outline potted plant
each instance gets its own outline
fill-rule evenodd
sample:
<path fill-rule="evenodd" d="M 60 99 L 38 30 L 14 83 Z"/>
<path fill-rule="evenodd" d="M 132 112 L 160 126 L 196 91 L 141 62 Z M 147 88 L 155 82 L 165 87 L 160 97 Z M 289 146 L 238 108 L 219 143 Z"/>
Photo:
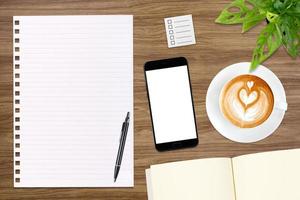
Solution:
<path fill-rule="evenodd" d="M 300 0 L 235 0 L 227 6 L 226 6 L 215 21 L 216 23 L 227 24 L 242 24 L 242 33 L 246 32 L 253 27 L 266 19 L 267 23 L 260 33 L 257 39 L 256 46 L 253 51 L 252 60 L 250 70 L 252 71 L 256 69 L 258 65 L 267 59 L 282 45 L 284 46 L 290 56 L 294 58 L 299 57 L 300 41 Z"/>

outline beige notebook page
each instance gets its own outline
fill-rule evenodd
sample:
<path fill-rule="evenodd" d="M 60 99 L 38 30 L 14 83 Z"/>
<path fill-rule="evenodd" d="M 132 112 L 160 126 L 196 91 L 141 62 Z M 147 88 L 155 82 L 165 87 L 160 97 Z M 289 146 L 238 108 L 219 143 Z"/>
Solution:
<path fill-rule="evenodd" d="M 300 200 L 300 149 L 296 149 L 294 150 L 289 150 L 269 152 L 242 156 L 233 158 L 233 164 L 235 181 L 237 200 Z"/>
<path fill-rule="evenodd" d="M 212 200 L 235 200 L 233 178 L 230 158 L 210 158 L 208 159 L 203 159 L 177 162 L 165 164 L 151 166 L 151 181 L 147 181 L 152 183 L 152 194 L 153 200 L 164 200 L 168 199 L 177 200 L 193 200 L 197 199 Z"/>
<path fill-rule="evenodd" d="M 147 194 L 148 200 L 153 200 L 153 196 L 152 195 L 153 191 L 152 189 L 151 174 L 151 169 L 146 169 L 145 172 L 146 178 L 147 190 Z"/>

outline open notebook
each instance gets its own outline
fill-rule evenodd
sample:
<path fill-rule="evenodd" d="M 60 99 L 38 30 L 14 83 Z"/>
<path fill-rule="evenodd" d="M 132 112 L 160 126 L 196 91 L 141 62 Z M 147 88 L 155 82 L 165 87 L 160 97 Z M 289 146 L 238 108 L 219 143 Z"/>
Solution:
<path fill-rule="evenodd" d="M 133 65 L 133 17 L 128 15 L 102 16 L 17 16 L 13 17 L 14 45 L 14 163 L 14 187 L 133 187 Z M 121 168 L 116 182 L 114 182 L 114 168 L 118 150 L 121 127 L 128 111 L 130 112 L 130 123 Z"/>
<path fill-rule="evenodd" d="M 177 162 L 155 165 L 146 170 L 148 197 L 149 200 L 164 200 L 168 199 L 177 200 L 233 200 L 300 200 L 300 149 L 293 150 L 288 150 L 251 154 L 232 158 L 211 158 Z"/>

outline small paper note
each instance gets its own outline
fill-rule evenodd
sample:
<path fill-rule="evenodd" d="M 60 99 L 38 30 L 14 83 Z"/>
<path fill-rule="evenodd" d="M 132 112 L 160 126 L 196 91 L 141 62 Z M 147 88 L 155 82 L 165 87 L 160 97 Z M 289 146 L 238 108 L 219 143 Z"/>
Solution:
<path fill-rule="evenodd" d="M 165 18 L 165 26 L 168 44 L 169 49 L 170 48 L 195 44 L 196 44 L 192 15 L 185 15 L 183 16 L 179 16 L 175 17 Z"/>

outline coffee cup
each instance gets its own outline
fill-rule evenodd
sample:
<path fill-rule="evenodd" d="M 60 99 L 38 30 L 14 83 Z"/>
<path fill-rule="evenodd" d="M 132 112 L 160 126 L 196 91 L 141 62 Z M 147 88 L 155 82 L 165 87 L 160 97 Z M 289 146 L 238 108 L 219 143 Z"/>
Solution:
<path fill-rule="evenodd" d="M 233 124 L 241 128 L 252 128 L 257 126 L 261 124 L 267 120 L 274 109 L 286 110 L 288 105 L 284 102 L 278 101 L 274 101 L 274 97 L 273 92 L 271 88 L 265 80 L 255 75 L 249 74 L 243 74 L 237 76 L 233 78 L 224 85 L 221 92 L 219 99 L 219 107 L 223 114 L 223 116 Z"/>
<path fill-rule="evenodd" d="M 261 65 L 253 72 L 249 72 L 249 68 L 252 63 L 246 62 L 237 63 L 224 68 L 215 76 L 209 86 L 206 97 L 206 109 L 208 117 L 214 127 L 220 134 L 229 139 L 237 142 L 246 143 L 255 142 L 263 139 L 274 133 L 281 123 L 287 109 L 286 97 L 284 88 L 278 77 L 269 69 Z M 222 101 L 229 96 L 232 97 L 227 106 L 223 106 Z M 232 104 L 233 99 L 234 100 L 239 102 L 234 104 L 241 107 L 238 109 L 234 110 Z M 229 117 L 227 116 L 222 107 L 225 107 L 229 108 Z M 240 111 L 239 115 L 234 115 L 233 120 L 232 119 L 232 110 L 235 114 Z M 244 116 L 245 108 L 247 112 L 253 112 Z M 245 84 L 243 86 L 236 84 L 239 82 Z M 238 88 L 231 88 L 230 86 L 238 86 Z M 251 94 L 254 90 L 258 93 Z M 236 83 L 230 83 L 233 79 Z M 227 90 L 228 94 L 222 93 Z M 250 81 L 254 79 L 253 83 Z M 234 80 L 236 78 L 240 80 Z M 246 78 L 252 78 L 249 80 Z"/>

